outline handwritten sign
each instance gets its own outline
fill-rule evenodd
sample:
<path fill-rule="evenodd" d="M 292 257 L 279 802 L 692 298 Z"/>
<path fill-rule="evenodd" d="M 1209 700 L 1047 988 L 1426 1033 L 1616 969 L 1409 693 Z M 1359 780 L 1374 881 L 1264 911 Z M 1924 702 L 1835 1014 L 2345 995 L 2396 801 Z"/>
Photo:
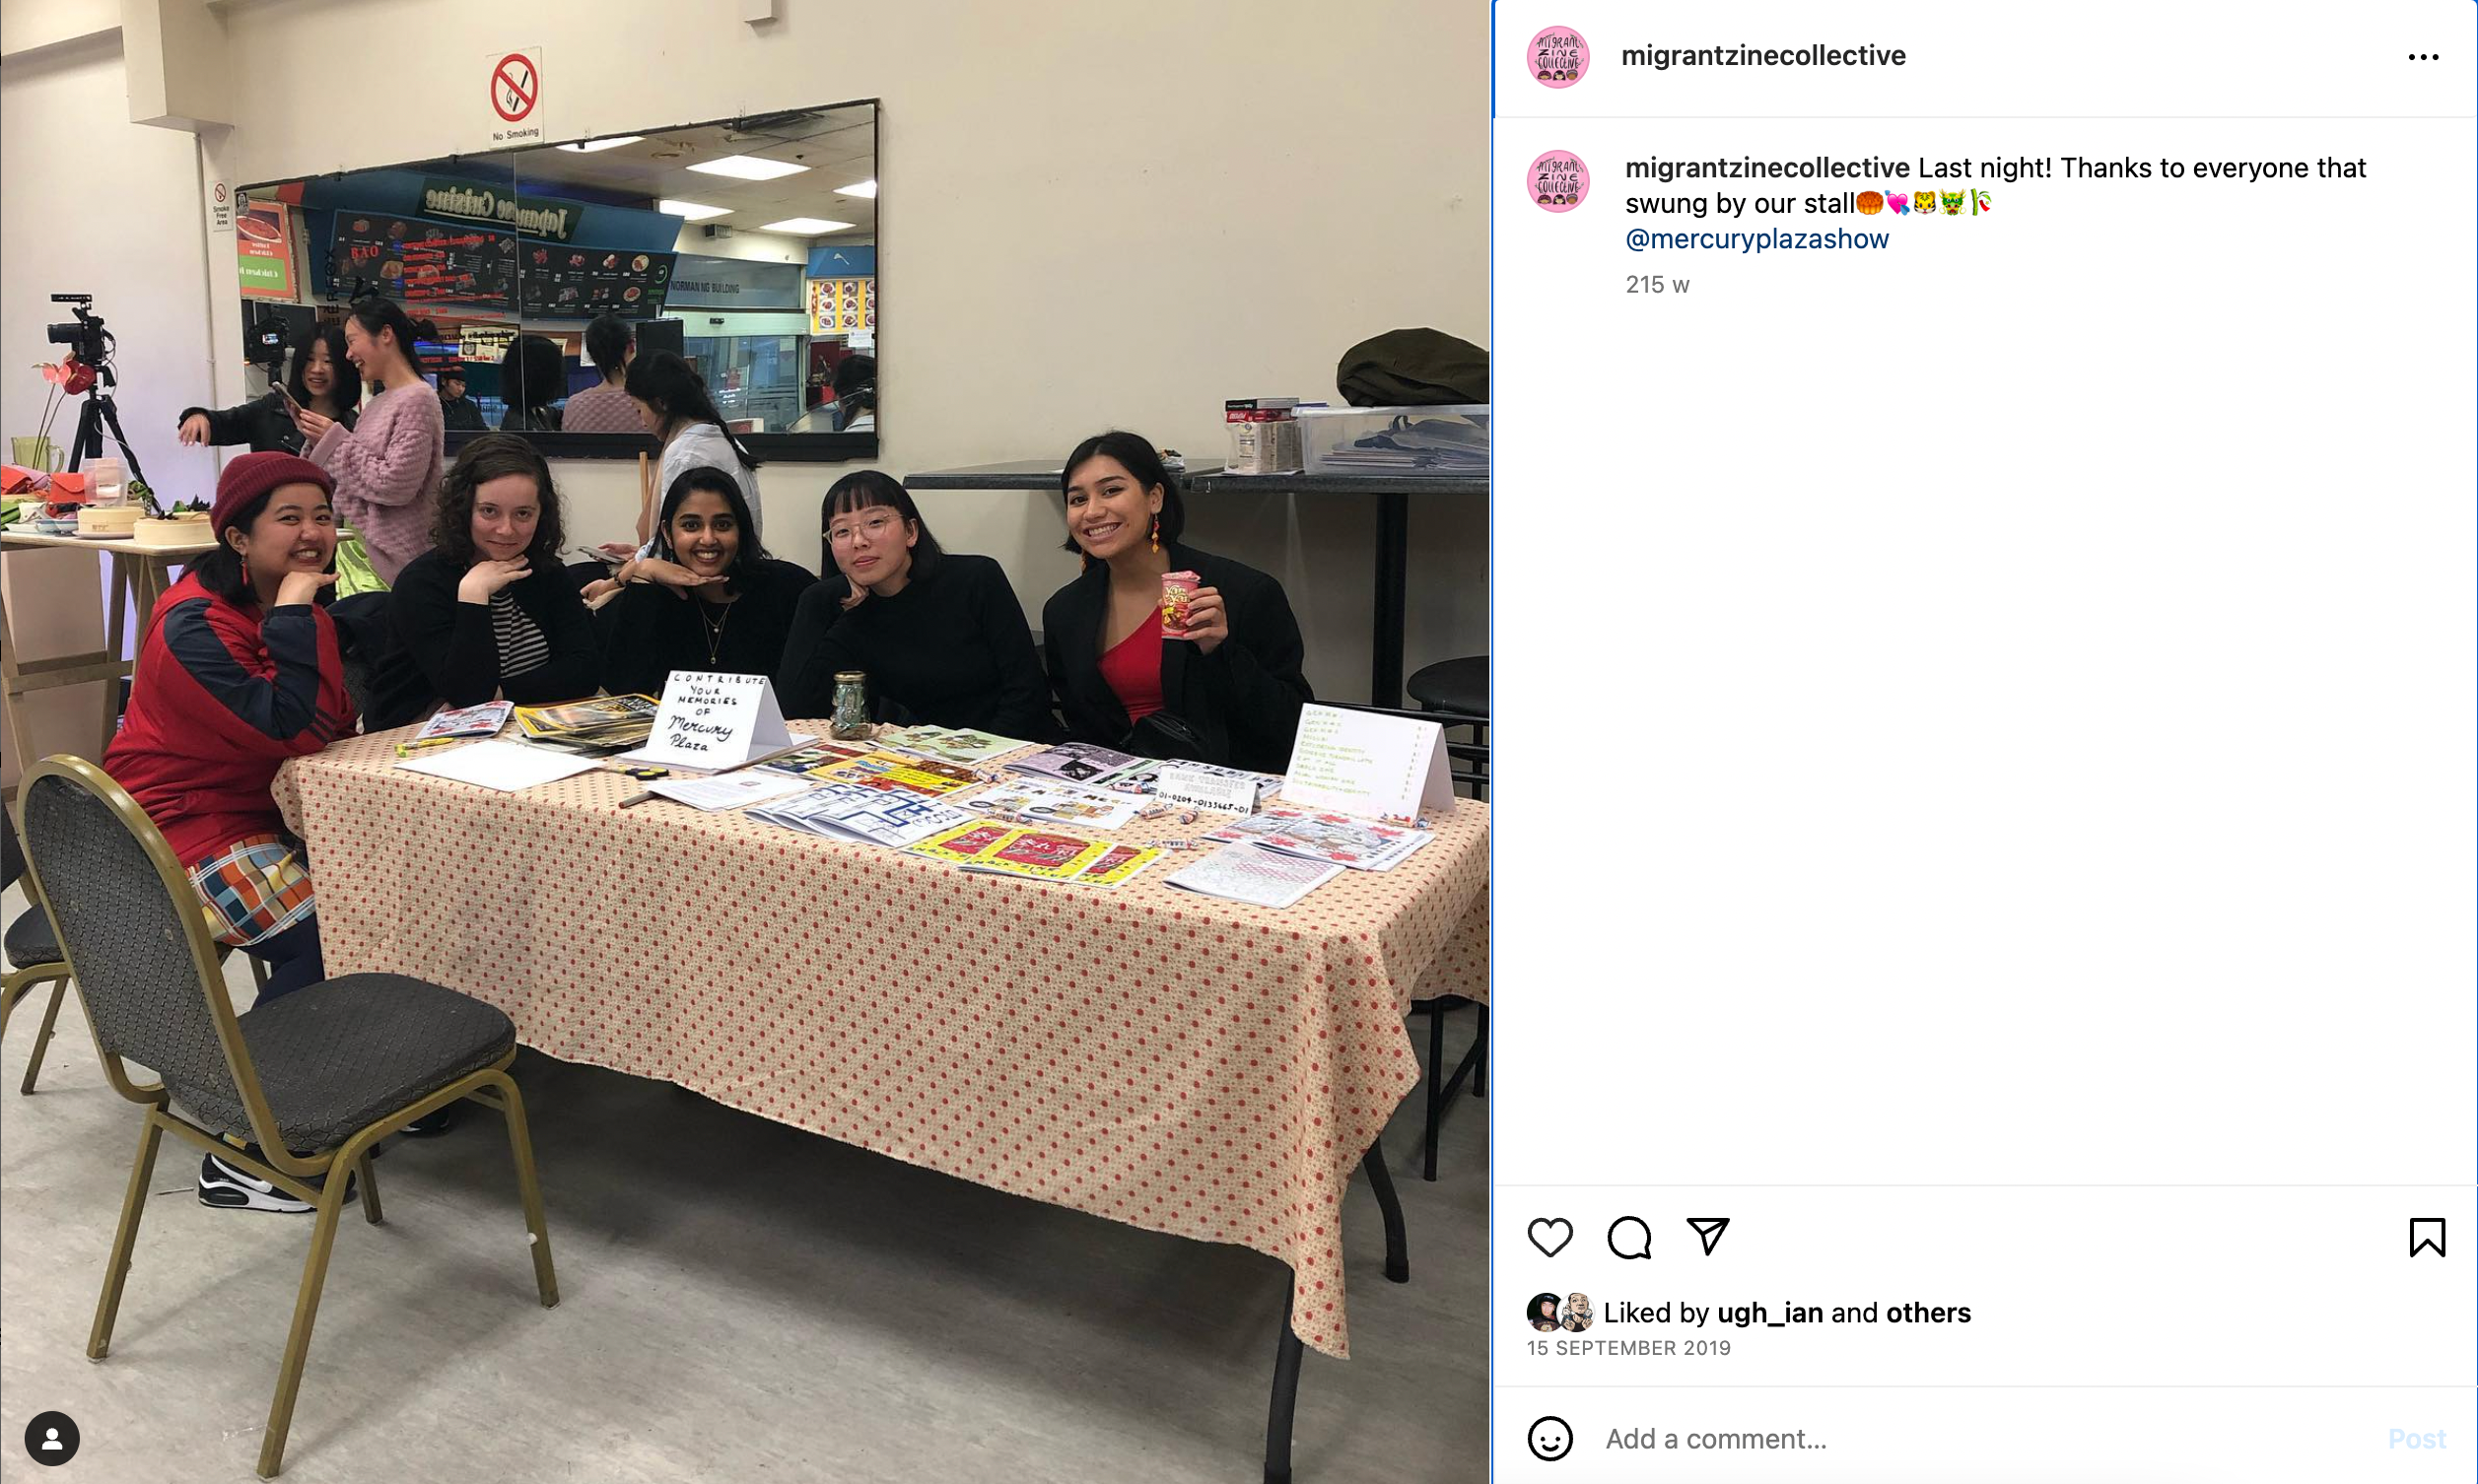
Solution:
<path fill-rule="evenodd" d="M 711 772 L 732 769 L 814 740 L 789 732 L 768 677 L 733 673 L 674 671 L 665 685 L 647 746 L 623 756 L 625 761 Z"/>
<path fill-rule="evenodd" d="M 1388 820 L 1415 820 L 1421 810 L 1450 807 L 1452 795 L 1441 726 L 1437 723 L 1311 705 L 1304 707 L 1281 795 L 1284 802 L 1308 808 Z"/>

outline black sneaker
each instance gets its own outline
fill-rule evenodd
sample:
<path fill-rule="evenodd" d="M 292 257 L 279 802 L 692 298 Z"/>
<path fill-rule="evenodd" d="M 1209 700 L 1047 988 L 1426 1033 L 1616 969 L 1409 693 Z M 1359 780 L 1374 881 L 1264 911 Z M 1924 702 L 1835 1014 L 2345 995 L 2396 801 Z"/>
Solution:
<path fill-rule="evenodd" d="M 314 1211 L 314 1205 L 209 1153 L 203 1158 L 197 1183 L 200 1204 L 223 1209 L 266 1211 L 287 1214 L 305 1214 Z M 358 1191 L 348 1179 L 347 1203 L 354 1199 Z M 323 1182 L 315 1177 L 309 1181 L 315 1187 Z"/>
<path fill-rule="evenodd" d="M 399 1130 L 403 1136 L 417 1139 L 438 1137 L 451 1130 L 459 1118 L 460 1103 L 451 1103 L 431 1113 L 412 1121 Z"/>

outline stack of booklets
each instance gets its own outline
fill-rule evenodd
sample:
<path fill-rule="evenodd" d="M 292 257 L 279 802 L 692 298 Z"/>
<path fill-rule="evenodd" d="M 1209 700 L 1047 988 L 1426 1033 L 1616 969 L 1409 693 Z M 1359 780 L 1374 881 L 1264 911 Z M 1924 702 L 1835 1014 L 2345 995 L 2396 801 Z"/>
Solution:
<path fill-rule="evenodd" d="M 1067 742 L 1006 764 L 1012 772 L 1091 788 L 1110 787 L 1114 779 L 1153 767 L 1152 761 L 1089 743 Z"/>
<path fill-rule="evenodd" d="M 883 729 L 875 740 L 878 747 L 958 766 L 973 767 L 1031 745 L 1027 742 L 979 731 L 925 725 Z"/>
<path fill-rule="evenodd" d="M 1278 806 L 1207 832 L 1206 839 L 1227 843 L 1249 843 L 1275 851 L 1357 870 L 1388 871 L 1428 842 L 1430 836 L 1424 831 L 1338 814 Z"/>
<path fill-rule="evenodd" d="M 758 767 L 787 774 L 823 780 L 833 768 L 870 754 L 871 746 L 822 742 L 764 760 Z"/>
<path fill-rule="evenodd" d="M 910 846 L 914 853 L 962 865 L 964 870 L 1033 880 L 1116 888 L 1139 873 L 1163 855 L 1161 849 L 1093 840 L 1044 830 L 1013 827 L 998 822 L 980 821 L 938 834 Z"/>
<path fill-rule="evenodd" d="M 479 736 L 495 736 L 505 725 L 514 709 L 512 702 L 493 702 L 465 708 L 443 709 L 430 718 L 412 740 L 418 744 Z"/>
<path fill-rule="evenodd" d="M 963 766 L 887 751 L 878 751 L 811 769 L 808 774 L 822 781 L 851 783 L 869 788 L 900 791 L 935 799 L 980 784 L 982 777 Z"/>
<path fill-rule="evenodd" d="M 1246 780 L 1255 786 L 1255 803 L 1259 805 L 1284 781 L 1280 776 L 1187 760 L 1163 761 L 1139 760 L 1139 766 L 1120 771 L 1101 785 L 1114 792 L 1152 795 L 1167 776 L 1203 776 Z"/>
<path fill-rule="evenodd" d="M 1035 776 L 1005 778 L 958 800 L 961 807 L 982 813 L 1003 815 L 1035 823 L 1057 824 L 1099 830 L 1118 830 L 1134 820 L 1144 806 L 1144 800 L 1134 796 L 1099 792 Z"/>
<path fill-rule="evenodd" d="M 1165 878 L 1165 885 L 1218 898 L 1274 909 L 1288 909 L 1319 886 L 1341 874 L 1343 867 L 1242 843 L 1228 844 Z"/>
<path fill-rule="evenodd" d="M 745 810 L 748 817 L 836 839 L 856 840 L 897 848 L 913 845 L 933 836 L 979 823 L 977 817 L 953 806 L 934 802 L 905 791 L 879 789 L 847 782 L 827 782 L 788 797 L 758 804 Z"/>
<path fill-rule="evenodd" d="M 659 703 L 654 695 L 632 694 L 589 699 L 536 708 L 516 707 L 515 716 L 524 741 L 588 755 L 607 755 L 633 750 L 649 743 Z"/>

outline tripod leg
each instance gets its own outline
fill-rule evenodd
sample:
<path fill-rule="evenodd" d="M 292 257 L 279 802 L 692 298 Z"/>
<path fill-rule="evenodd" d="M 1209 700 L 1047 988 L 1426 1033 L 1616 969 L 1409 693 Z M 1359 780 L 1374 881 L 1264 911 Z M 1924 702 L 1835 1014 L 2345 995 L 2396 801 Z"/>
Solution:
<path fill-rule="evenodd" d="M 116 402 L 109 393 L 102 393 L 90 405 L 90 409 L 100 408 L 101 421 L 108 424 L 114 440 L 118 444 L 129 480 L 143 482 L 144 477 L 134 447 L 125 437 L 117 411 Z M 99 429 L 96 438 L 95 451 L 99 457 L 103 453 Z"/>
<path fill-rule="evenodd" d="M 99 409 L 102 401 L 97 394 L 90 393 L 82 408 L 72 440 L 65 469 L 76 472 L 92 447 L 93 456 L 101 456 L 103 450 Z"/>

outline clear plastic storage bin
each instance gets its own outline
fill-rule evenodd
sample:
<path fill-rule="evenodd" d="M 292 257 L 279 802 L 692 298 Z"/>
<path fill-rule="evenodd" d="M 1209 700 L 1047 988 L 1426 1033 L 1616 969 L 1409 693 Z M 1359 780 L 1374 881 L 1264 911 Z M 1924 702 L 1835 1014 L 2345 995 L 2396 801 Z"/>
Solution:
<path fill-rule="evenodd" d="M 1490 404 L 1456 404 L 1432 406 L 1319 408 L 1298 408 L 1306 473 L 1420 477 L 1441 474 L 1484 475 L 1488 471 Z"/>

